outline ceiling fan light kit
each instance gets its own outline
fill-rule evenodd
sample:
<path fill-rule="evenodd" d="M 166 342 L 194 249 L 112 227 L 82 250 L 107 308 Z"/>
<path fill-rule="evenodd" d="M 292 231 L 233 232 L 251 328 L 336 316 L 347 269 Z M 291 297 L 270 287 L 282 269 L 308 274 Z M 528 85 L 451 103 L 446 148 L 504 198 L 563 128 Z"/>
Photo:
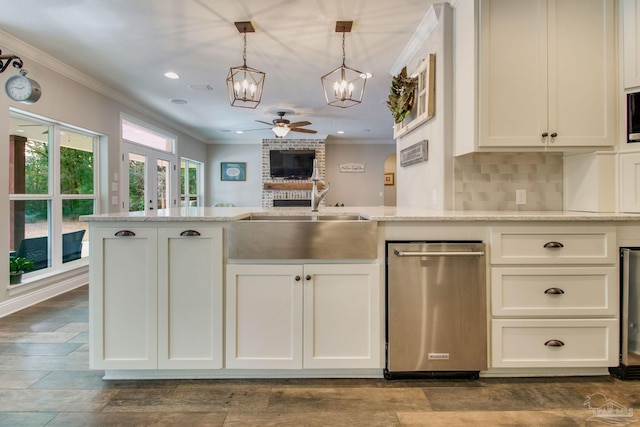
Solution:
<path fill-rule="evenodd" d="M 361 103 L 363 98 L 367 78 L 367 74 L 345 65 L 345 32 L 351 32 L 353 21 L 336 21 L 336 32 L 342 32 L 342 65 L 321 77 L 321 80 L 326 101 L 328 105 L 343 108 L 347 108 Z"/>
<path fill-rule="evenodd" d="M 255 109 L 261 101 L 266 73 L 247 66 L 246 61 L 246 32 L 255 32 L 252 22 L 234 22 L 239 32 L 243 34 L 244 41 L 243 46 L 243 66 L 235 67 L 230 68 L 226 81 L 230 105 L 236 107 Z"/>

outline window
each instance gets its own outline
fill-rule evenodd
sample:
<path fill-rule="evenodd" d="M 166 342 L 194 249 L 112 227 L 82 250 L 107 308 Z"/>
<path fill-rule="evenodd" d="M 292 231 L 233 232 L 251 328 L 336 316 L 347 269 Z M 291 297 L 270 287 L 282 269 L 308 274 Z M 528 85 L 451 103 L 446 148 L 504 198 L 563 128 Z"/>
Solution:
<path fill-rule="evenodd" d="M 10 117 L 10 251 L 15 255 L 34 260 L 36 270 L 65 270 L 76 261 L 88 257 L 88 228 L 86 223 L 78 221 L 81 215 L 92 214 L 96 211 L 96 177 L 95 170 L 98 139 L 96 135 L 60 124 L 32 118 L 13 112 Z"/>
<path fill-rule="evenodd" d="M 181 159 L 181 173 L 180 177 L 181 195 L 181 207 L 196 207 L 203 206 L 202 183 L 202 173 L 203 163 L 183 158 Z"/>

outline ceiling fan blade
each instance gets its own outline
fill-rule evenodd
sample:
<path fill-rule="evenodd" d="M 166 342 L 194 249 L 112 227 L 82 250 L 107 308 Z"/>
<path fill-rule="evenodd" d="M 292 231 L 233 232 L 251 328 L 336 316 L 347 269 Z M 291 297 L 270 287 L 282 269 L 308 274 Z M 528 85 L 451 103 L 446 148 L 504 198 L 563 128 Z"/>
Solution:
<path fill-rule="evenodd" d="M 291 128 L 290 131 L 295 132 L 308 133 L 313 134 L 318 133 L 316 132 L 318 131 L 309 129 L 301 128 Z"/>
<path fill-rule="evenodd" d="M 312 123 L 308 121 L 302 121 L 298 122 L 290 123 L 289 126 L 291 128 L 304 126 L 311 125 Z"/>
<path fill-rule="evenodd" d="M 274 126 L 274 124 L 272 123 L 259 120 L 256 120 L 256 122 L 262 123 L 270 126 Z"/>
<path fill-rule="evenodd" d="M 262 131 L 271 130 L 268 128 L 253 128 L 255 129 L 250 129 L 242 130 L 242 132 L 260 131 Z"/>

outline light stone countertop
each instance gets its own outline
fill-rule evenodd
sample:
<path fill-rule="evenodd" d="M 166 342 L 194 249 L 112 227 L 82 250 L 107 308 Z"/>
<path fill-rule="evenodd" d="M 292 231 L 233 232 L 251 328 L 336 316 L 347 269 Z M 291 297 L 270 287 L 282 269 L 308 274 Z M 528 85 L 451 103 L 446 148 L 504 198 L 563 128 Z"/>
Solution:
<path fill-rule="evenodd" d="M 369 207 L 322 207 L 319 212 L 314 213 L 307 207 L 280 208 L 244 207 L 175 208 L 159 210 L 151 212 L 114 213 L 82 216 L 80 221 L 97 222 L 211 222 L 219 221 L 224 222 L 240 220 L 254 214 L 277 217 L 288 216 L 317 215 L 360 215 L 371 220 L 386 222 L 421 222 L 505 221 L 640 221 L 640 214 L 624 213 L 599 213 L 568 211 L 471 211 L 433 210 L 425 208 L 407 207 L 391 207 L 387 206 Z"/>

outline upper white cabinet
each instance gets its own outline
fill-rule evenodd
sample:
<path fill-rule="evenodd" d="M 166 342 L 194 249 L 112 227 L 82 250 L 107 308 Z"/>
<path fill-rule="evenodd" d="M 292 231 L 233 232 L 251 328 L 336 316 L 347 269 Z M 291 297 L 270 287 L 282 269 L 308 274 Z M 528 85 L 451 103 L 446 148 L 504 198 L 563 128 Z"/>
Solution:
<path fill-rule="evenodd" d="M 640 0 L 622 0 L 623 41 L 624 69 L 624 85 L 625 89 L 640 88 Z"/>
<path fill-rule="evenodd" d="M 456 155 L 476 151 L 490 151 L 494 149 L 546 149 L 552 147 L 601 147 L 614 145 L 616 129 L 614 2 L 607 0 L 485 0 L 467 2 L 463 0 L 456 8 L 456 49 L 454 53 L 456 71 L 455 88 L 455 121 Z M 468 57 L 461 57 L 474 45 L 478 48 L 477 61 L 471 65 Z M 468 91 L 475 89 L 463 80 L 478 77 L 477 93 Z M 471 110 L 470 105 L 476 105 L 477 113 Z"/>

